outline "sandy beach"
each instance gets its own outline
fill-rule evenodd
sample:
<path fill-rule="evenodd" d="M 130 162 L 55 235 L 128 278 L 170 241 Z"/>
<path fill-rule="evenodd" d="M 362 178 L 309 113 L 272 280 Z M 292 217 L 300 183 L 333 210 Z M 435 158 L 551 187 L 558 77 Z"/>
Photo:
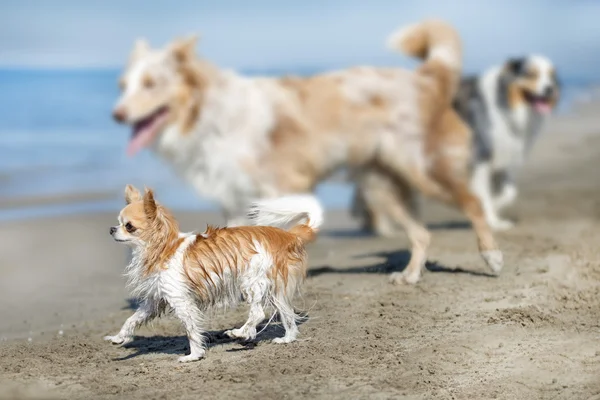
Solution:
<path fill-rule="evenodd" d="M 459 213 L 428 201 L 423 213 L 434 234 L 426 273 L 416 286 L 394 286 L 387 283 L 387 273 L 404 268 L 408 258 L 406 238 L 382 239 L 361 235 L 345 210 L 328 212 L 324 233 L 309 249 L 310 269 L 303 296 L 295 304 L 308 315 L 300 329 L 300 341 L 287 345 L 270 344 L 270 339 L 282 332 L 276 322 L 265 329 L 254 344 L 243 344 L 223 339 L 221 331 L 243 323 L 247 308 L 216 314 L 210 324 L 211 346 L 205 361 L 177 365 L 176 358 L 188 349 L 183 329 L 174 318 L 165 318 L 139 330 L 136 340 L 124 348 L 102 342 L 103 335 L 116 333 L 135 305 L 128 297 L 121 274 L 128 258 L 127 250 L 113 242 L 108 232 L 119 211 L 5 222 L 0 225 L 0 299 L 2 320 L 0 330 L 0 398 L 82 398 L 173 399 L 177 398 L 312 399 L 489 399 L 600 399 L 600 106 L 594 103 L 569 116 L 555 117 L 541 137 L 523 174 L 519 202 L 508 213 L 519 222 L 513 231 L 497 234 L 507 265 L 498 278 L 490 276 L 478 255 L 473 232 Z M 217 214 L 176 212 L 184 230 L 203 229 L 206 223 L 222 223 Z M 2 207 L 17 207 L 20 203 L 4 201 Z"/>

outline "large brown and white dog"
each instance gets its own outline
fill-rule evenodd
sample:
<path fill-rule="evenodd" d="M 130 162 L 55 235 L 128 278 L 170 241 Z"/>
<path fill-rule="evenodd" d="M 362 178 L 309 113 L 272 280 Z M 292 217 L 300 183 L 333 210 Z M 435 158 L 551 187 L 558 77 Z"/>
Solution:
<path fill-rule="evenodd" d="M 126 321 L 118 334 L 104 338 L 115 344 L 126 344 L 132 340 L 135 329 L 170 308 L 185 327 L 190 345 L 190 354 L 179 358 L 181 362 L 200 360 L 205 355 L 204 322 L 207 311 L 216 306 L 234 306 L 242 299 L 250 305 L 248 320 L 241 328 L 226 331 L 227 336 L 248 340 L 257 336 L 256 326 L 265 318 L 264 308 L 275 308 L 285 329 L 284 337 L 274 339 L 274 343 L 289 343 L 295 340 L 298 332 L 292 301 L 306 275 L 307 259 L 305 245 L 314 239 L 323 220 L 323 210 L 313 196 L 288 196 L 255 203 L 248 214 L 256 226 L 225 228 L 208 228 L 203 234 L 181 233 L 176 220 L 167 209 L 155 201 L 152 190 L 146 190 L 144 196 L 132 186 L 127 186 L 125 193 L 127 206 L 118 214 L 119 225 L 110 228 L 110 233 L 116 241 L 124 243 L 133 249 L 133 257 L 126 270 L 132 294 L 141 300 L 141 304 L 134 314 Z"/>
<path fill-rule="evenodd" d="M 554 65 L 544 56 L 533 54 L 525 57 L 507 60 L 504 64 L 492 67 L 479 76 L 468 77 L 462 80 L 454 105 L 457 111 L 473 130 L 471 189 L 480 198 L 488 223 L 493 229 L 504 230 L 512 227 L 513 222 L 501 218 L 499 212 L 505 207 L 513 203 L 517 196 L 516 177 L 548 117 L 559 101 L 560 87 Z M 415 208 L 417 200 L 411 188 L 396 181 L 392 176 L 373 171 L 363 174 L 354 197 L 353 214 L 362 218 L 366 229 L 372 230 L 381 235 L 390 236 L 401 231 L 402 223 L 393 217 L 394 202 L 411 203 Z"/>
<path fill-rule="evenodd" d="M 229 225 L 244 224 L 244 210 L 252 199 L 276 197 L 284 194 L 309 192 L 332 172 L 344 166 L 354 170 L 383 169 L 397 180 L 405 182 L 426 194 L 456 205 L 463 210 L 475 227 L 482 256 L 495 272 L 502 268 L 502 257 L 483 215 L 480 203 L 468 186 L 468 167 L 471 137 L 470 131 L 450 106 L 458 86 L 462 59 L 460 39 L 455 30 L 444 22 L 431 20 L 404 28 L 390 36 L 388 46 L 424 60 L 424 64 L 415 71 L 393 68 L 360 67 L 303 78 L 247 78 L 197 59 L 194 39 L 176 41 L 164 49 L 154 50 L 141 40 L 136 44 L 121 81 L 122 94 L 114 110 L 114 116 L 118 121 L 132 125 L 133 131 L 128 150 L 132 155 L 144 147 L 151 147 L 163 158 L 172 164 L 201 194 L 217 200 L 223 208 Z M 409 234 L 413 249 L 411 261 L 405 272 L 392 275 L 393 282 L 417 282 L 424 264 L 430 236 L 426 229 L 408 214 L 404 206 L 394 210 Z"/>

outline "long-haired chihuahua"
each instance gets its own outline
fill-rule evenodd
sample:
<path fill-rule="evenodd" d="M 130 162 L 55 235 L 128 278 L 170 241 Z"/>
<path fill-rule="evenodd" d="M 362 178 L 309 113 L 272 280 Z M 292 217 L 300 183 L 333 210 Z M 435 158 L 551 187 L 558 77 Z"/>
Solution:
<path fill-rule="evenodd" d="M 169 210 L 155 201 L 152 190 L 146 189 L 144 195 L 129 184 L 125 190 L 126 205 L 118 217 L 119 225 L 110 228 L 110 233 L 116 241 L 124 243 L 133 249 L 133 257 L 126 269 L 128 284 L 134 296 L 140 299 L 140 307 L 126 321 L 118 334 L 104 337 L 116 345 L 130 342 L 137 327 L 170 309 L 185 327 L 190 345 L 190 354 L 179 358 L 181 362 L 197 361 L 205 356 L 205 339 L 203 335 L 203 323 L 208 310 L 216 306 L 233 306 L 243 300 L 250 305 L 249 318 L 241 328 L 225 331 L 229 337 L 251 340 L 257 336 L 256 326 L 265 318 L 264 308 L 271 307 L 275 309 L 285 329 L 285 336 L 274 339 L 274 343 L 289 343 L 295 340 L 298 332 L 292 301 L 305 277 L 307 264 L 306 244 L 314 240 L 323 219 L 323 210 L 314 196 L 296 195 L 253 203 L 248 215 L 255 226 L 223 228 L 208 227 L 204 233 L 181 233 L 177 222 Z"/>

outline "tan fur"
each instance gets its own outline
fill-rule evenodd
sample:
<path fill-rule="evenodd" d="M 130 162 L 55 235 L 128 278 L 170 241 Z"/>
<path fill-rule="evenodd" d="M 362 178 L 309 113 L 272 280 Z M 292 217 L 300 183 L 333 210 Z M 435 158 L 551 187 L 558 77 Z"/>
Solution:
<path fill-rule="evenodd" d="M 282 83 L 291 101 L 282 102 L 277 110 L 277 123 L 272 133 L 272 144 L 277 150 L 269 154 L 264 160 L 275 172 L 278 186 L 287 192 L 300 192 L 311 191 L 317 183 L 331 173 L 339 164 L 327 156 L 331 143 L 338 140 L 341 133 L 345 131 L 347 136 L 348 164 L 359 165 L 364 162 L 375 145 L 373 141 L 374 137 L 361 129 L 371 124 L 374 126 L 384 124 L 390 118 L 389 111 L 385 106 L 388 101 L 383 94 L 375 94 L 364 102 L 348 102 L 340 90 L 339 80 L 331 76 L 319 76 L 307 79 L 285 78 L 275 83 Z M 359 69 L 350 73 L 361 73 Z M 391 75 L 390 80 L 397 77 Z"/>
<path fill-rule="evenodd" d="M 462 52 L 460 38 L 455 30 L 443 21 L 433 19 L 424 22 L 414 27 L 399 40 L 390 44 L 411 56 L 424 60 L 428 58 L 430 52 L 434 45 L 444 45 L 458 53 Z M 450 68 L 438 59 L 431 59 L 419 68 L 419 72 L 427 76 L 435 76 L 438 81 L 437 89 L 439 92 L 428 100 L 436 102 L 441 101 L 444 105 L 451 102 L 459 84 L 460 76 L 460 60 L 457 60 L 455 68 Z M 440 107 L 440 104 L 434 107 Z"/>
<path fill-rule="evenodd" d="M 194 35 L 187 38 L 176 40 L 171 44 L 170 49 L 177 63 L 177 68 L 178 72 L 182 77 L 182 81 L 177 91 L 177 95 L 173 103 L 169 106 L 179 112 L 173 116 L 180 126 L 182 133 L 187 134 L 191 133 L 200 117 L 205 92 L 209 83 L 215 77 L 215 68 L 207 62 L 195 60 L 195 48 L 198 40 L 197 36 Z"/>
<path fill-rule="evenodd" d="M 121 229 L 125 230 L 125 226 L 127 222 L 131 223 L 135 228 L 135 232 L 131 233 L 138 237 L 146 243 L 147 249 L 144 254 L 144 275 L 146 276 L 165 267 L 165 263 L 171 258 L 181 243 L 182 239 L 178 237 L 179 231 L 179 227 L 177 222 L 171 213 L 163 207 L 155 203 L 152 190 L 146 189 L 144 196 L 142 197 L 138 190 L 129 185 L 125 189 L 125 197 L 127 205 L 122 211 L 120 215 L 123 222 Z"/>
<path fill-rule="evenodd" d="M 196 242 L 189 248 L 184 257 L 184 271 L 204 301 L 210 301 L 212 293 L 220 290 L 219 284 L 212 280 L 211 275 L 215 275 L 221 282 L 227 278 L 224 274 L 229 269 L 237 273 L 248 267 L 250 260 L 256 253 L 254 249 L 254 243 L 260 243 L 264 250 L 273 258 L 273 268 L 268 275 L 277 288 L 285 289 L 292 276 L 298 284 L 304 280 L 306 269 L 306 252 L 304 246 L 306 242 L 292 231 L 288 232 L 274 227 L 259 226 L 254 227 L 219 228 L 208 227 L 203 236 L 199 236 Z"/>
<path fill-rule="evenodd" d="M 513 82 L 508 89 L 508 104 L 511 109 L 514 109 L 526 103 L 524 96 L 523 90 L 529 87 L 535 87 L 535 82 L 528 85 L 521 82 Z"/>

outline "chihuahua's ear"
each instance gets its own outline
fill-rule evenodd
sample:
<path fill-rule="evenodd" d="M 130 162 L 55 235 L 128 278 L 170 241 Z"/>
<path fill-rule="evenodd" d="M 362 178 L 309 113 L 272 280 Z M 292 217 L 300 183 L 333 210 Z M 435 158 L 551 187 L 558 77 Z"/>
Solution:
<path fill-rule="evenodd" d="M 195 55 L 196 47 L 199 37 L 195 34 L 182 39 L 178 39 L 173 42 L 170 47 L 172 53 L 178 63 L 184 63 L 189 61 L 193 59 Z"/>
<path fill-rule="evenodd" d="M 127 204 L 129 204 L 133 202 L 142 200 L 142 197 L 138 189 L 137 189 L 133 186 L 128 184 L 125 189 L 125 200 Z"/>
<path fill-rule="evenodd" d="M 157 206 L 154 197 L 153 191 L 149 188 L 145 188 L 145 191 L 143 199 L 144 211 L 148 220 L 154 220 L 157 215 Z"/>

